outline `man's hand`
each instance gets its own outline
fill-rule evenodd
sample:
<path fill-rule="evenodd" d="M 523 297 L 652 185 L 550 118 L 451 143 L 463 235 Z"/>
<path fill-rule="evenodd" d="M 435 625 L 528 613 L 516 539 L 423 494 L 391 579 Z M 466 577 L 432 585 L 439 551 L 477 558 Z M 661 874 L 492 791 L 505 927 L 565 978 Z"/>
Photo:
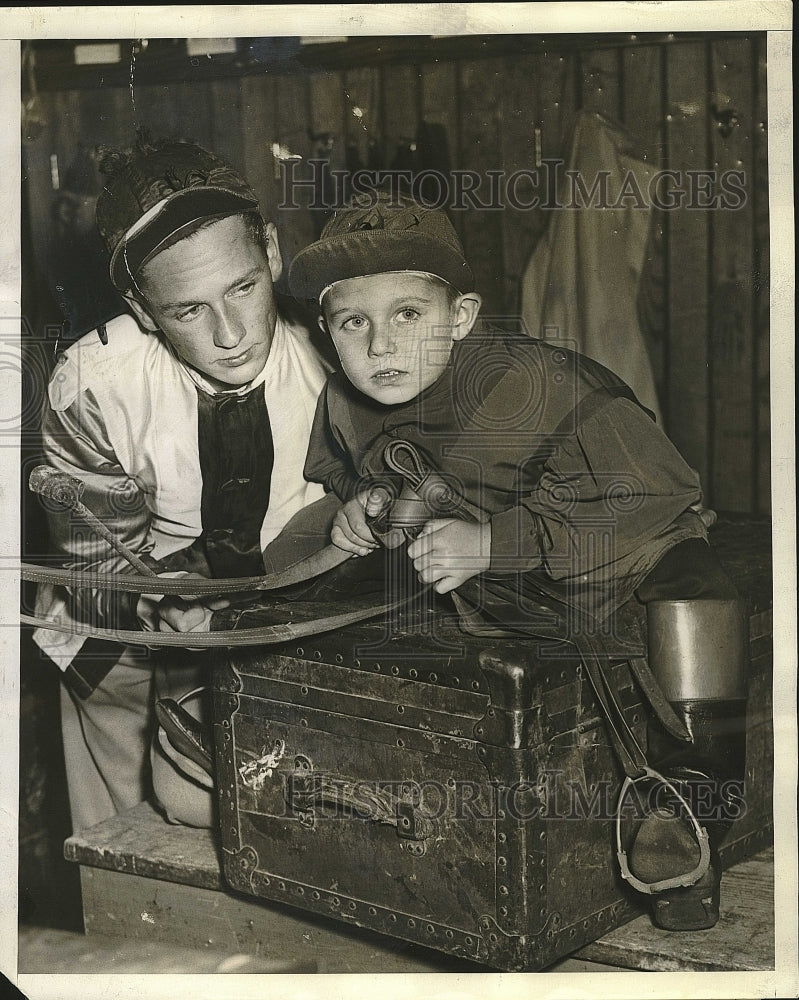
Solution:
<path fill-rule="evenodd" d="M 162 632 L 179 632 L 206 631 L 210 630 L 210 622 L 213 611 L 229 606 L 231 602 L 229 598 L 219 597 L 207 597 L 191 600 L 187 600 L 178 596 L 166 596 L 157 604 L 158 630 Z"/>
<path fill-rule="evenodd" d="M 175 632 L 209 631 L 212 612 L 229 606 L 231 602 L 229 598 L 218 596 L 199 597 L 161 596 L 154 594 L 144 594 L 140 596 L 137 608 L 137 615 L 143 628 L 150 631 Z M 199 574 L 181 571 L 159 574 L 166 578 L 208 579 Z"/>
<path fill-rule="evenodd" d="M 335 516 L 331 533 L 331 541 L 335 546 L 360 556 L 367 555 L 379 546 L 365 520 L 365 507 L 371 491 L 367 490 L 362 492 L 344 505 Z"/>
<path fill-rule="evenodd" d="M 427 522 L 419 536 L 407 549 L 421 583 L 434 583 L 434 589 L 441 594 L 447 593 L 490 567 L 491 527 L 489 522 L 481 524 L 452 519 L 439 519 Z"/>

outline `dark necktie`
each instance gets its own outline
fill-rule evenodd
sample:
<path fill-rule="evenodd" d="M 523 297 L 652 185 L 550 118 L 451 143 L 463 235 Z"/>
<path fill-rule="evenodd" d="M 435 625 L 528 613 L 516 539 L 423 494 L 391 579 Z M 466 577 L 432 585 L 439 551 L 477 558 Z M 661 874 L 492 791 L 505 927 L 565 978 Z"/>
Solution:
<path fill-rule="evenodd" d="M 263 571 L 259 533 L 269 505 L 274 457 L 274 448 L 263 386 L 259 385 L 246 394 L 209 395 L 198 388 L 198 434 L 202 487 L 201 512 L 203 532 L 200 541 L 204 546 L 207 561 L 214 577 L 259 575 Z"/>

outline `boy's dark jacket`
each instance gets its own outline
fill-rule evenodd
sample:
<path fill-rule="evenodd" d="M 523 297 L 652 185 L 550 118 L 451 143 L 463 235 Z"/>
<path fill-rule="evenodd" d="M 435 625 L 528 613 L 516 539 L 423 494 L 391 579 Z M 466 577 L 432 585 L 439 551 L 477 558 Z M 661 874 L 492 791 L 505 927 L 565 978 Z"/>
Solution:
<path fill-rule="evenodd" d="M 405 439 L 417 447 L 432 468 L 448 477 L 460 494 L 492 516 L 491 574 L 512 575 L 539 570 L 558 585 L 566 602 L 602 621 L 630 595 L 667 550 L 688 537 L 706 537 L 704 525 L 692 506 L 702 501 L 699 479 L 623 382 L 600 364 L 552 343 L 495 330 L 475 329 L 466 339 L 454 345 L 449 364 L 436 382 L 410 402 L 387 408 L 356 391 L 341 372 L 331 375 L 320 397 L 304 474 L 346 500 L 387 474 L 382 451 L 391 439 Z"/>

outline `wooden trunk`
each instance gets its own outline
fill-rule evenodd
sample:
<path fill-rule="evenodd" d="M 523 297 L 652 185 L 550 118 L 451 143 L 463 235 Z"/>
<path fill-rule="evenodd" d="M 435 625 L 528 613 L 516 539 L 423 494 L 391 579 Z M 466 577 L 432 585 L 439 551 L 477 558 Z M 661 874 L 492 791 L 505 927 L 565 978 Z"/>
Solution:
<path fill-rule="evenodd" d="M 461 633 L 454 622 L 436 618 L 387 633 L 379 620 L 282 647 L 228 651 L 215 677 L 217 770 L 225 875 L 234 888 L 507 970 L 539 970 L 640 913 L 640 899 L 618 876 L 614 839 L 614 809 L 623 778 L 590 685 L 577 658 L 548 649 L 546 656 L 529 640 L 472 638 Z M 772 774 L 769 526 L 749 522 L 725 524 L 716 529 L 713 543 L 751 603 L 751 668 L 745 813 L 733 826 L 721 855 L 727 865 L 754 853 L 770 840 Z M 645 740 L 646 708 L 625 662 L 609 664 L 630 728 Z"/>

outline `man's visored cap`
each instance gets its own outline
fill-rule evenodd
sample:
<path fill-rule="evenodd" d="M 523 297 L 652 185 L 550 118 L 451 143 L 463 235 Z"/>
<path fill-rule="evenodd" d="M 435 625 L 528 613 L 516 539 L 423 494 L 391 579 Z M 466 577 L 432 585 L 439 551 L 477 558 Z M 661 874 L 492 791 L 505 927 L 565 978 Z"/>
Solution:
<path fill-rule="evenodd" d="M 474 286 L 474 277 L 452 223 L 443 211 L 426 207 L 401 193 L 376 190 L 357 196 L 348 207 L 335 212 L 325 225 L 319 239 L 296 255 L 289 272 L 289 288 L 296 298 L 317 300 L 324 289 L 332 283 L 349 278 L 395 271 L 413 271 L 426 272 L 439 277 L 461 292 L 471 291 Z"/>
<path fill-rule="evenodd" d="M 104 150 L 100 170 L 107 175 L 104 188 L 98 199 L 96 211 L 97 227 L 111 257 L 109 272 L 114 286 L 122 292 L 134 286 L 136 273 L 158 253 L 196 230 L 203 222 L 258 209 L 258 197 L 248 183 L 226 162 L 198 145 L 182 140 L 151 141 L 140 131 L 135 148 L 127 152 Z"/>

